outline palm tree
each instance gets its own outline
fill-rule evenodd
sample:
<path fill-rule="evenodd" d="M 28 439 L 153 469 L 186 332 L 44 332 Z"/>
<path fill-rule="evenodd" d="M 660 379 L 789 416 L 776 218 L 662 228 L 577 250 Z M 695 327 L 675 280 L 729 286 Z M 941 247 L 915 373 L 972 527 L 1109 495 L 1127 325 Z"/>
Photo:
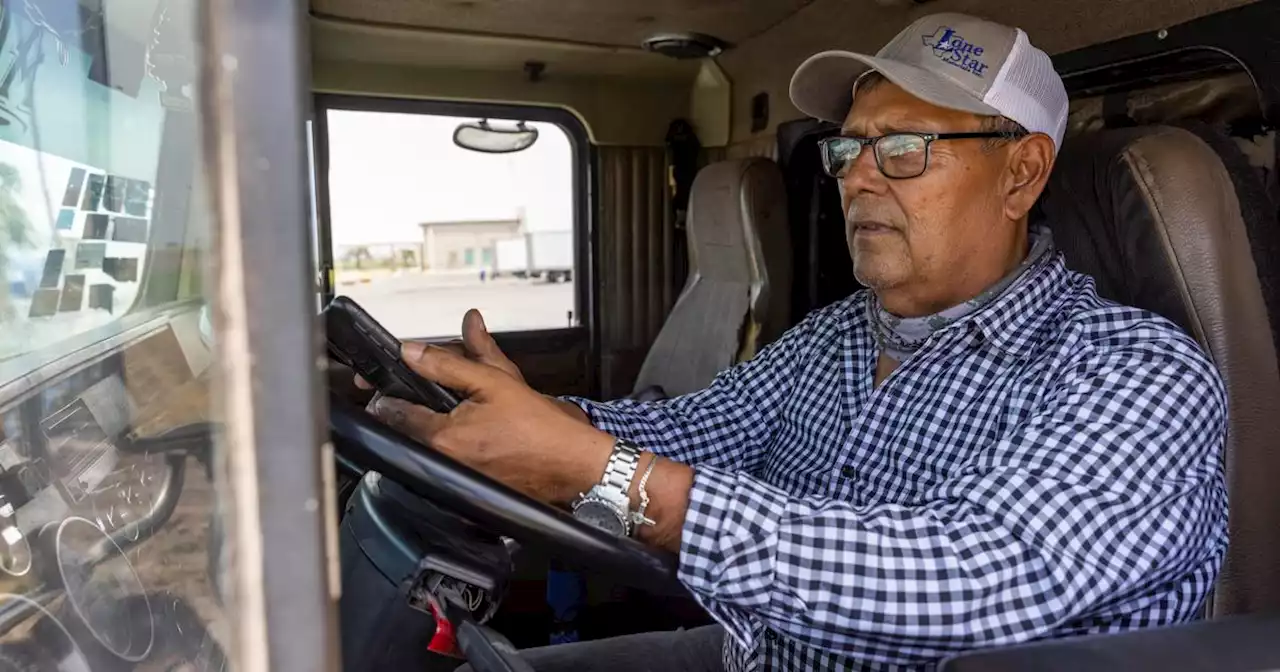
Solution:
<path fill-rule="evenodd" d="M 356 269 L 359 270 L 363 268 L 364 263 L 372 259 L 372 254 L 367 246 L 356 246 L 349 253 L 352 259 L 354 260 Z"/>
<path fill-rule="evenodd" d="M 10 319 L 13 313 L 9 294 L 8 279 L 11 256 L 18 250 L 31 248 L 34 243 L 31 237 L 31 221 L 25 210 L 19 202 L 18 195 L 22 190 L 21 176 L 17 168 L 9 164 L 0 163 L 0 278 L 5 284 L 0 290 L 0 322 Z"/>

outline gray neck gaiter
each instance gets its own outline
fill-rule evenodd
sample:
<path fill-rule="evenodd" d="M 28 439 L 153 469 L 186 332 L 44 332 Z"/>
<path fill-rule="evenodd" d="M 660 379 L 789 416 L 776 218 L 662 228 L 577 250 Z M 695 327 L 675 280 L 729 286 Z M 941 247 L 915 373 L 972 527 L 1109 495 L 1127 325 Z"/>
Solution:
<path fill-rule="evenodd" d="M 1000 296 L 1018 279 L 1030 269 L 1050 258 L 1053 246 L 1051 233 L 1046 228 L 1034 227 L 1028 232 L 1032 242 L 1030 252 L 1021 264 L 1000 280 L 973 298 L 934 314 L 918 317 L 901 317 L 893 314 L 884 309 L 873 291 L 867 293 L 866 309 L 873 333 L 882 352 L 898 362 L 904 361 L 920 348 L 932 333 L 984 308 Z"/>

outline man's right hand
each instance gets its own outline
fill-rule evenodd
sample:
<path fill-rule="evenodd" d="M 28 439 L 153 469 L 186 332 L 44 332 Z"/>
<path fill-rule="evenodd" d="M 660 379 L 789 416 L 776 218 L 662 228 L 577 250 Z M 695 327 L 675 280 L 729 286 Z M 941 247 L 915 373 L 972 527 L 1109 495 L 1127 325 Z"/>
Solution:
<path fill-rule="evenodd" d="M 475 309 L 471 309 L 465 314 L 462 325 L 462 339 L 453 341 L 442 346 L 469 359 L 497 368 L 523 383 L 527 383 L 519 367 L 506 356 L 487 329 L 481 313 Z M 590 424 L 588 416 L 577 404 L 552 397 L 548 397 L 565 413 L 582 422 Z"/>

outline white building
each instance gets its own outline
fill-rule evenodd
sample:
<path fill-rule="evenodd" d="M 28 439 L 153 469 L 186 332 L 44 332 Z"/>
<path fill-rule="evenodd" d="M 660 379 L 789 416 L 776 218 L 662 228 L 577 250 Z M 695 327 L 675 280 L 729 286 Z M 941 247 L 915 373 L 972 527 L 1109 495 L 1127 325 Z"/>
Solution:
<path fill-rule="evenodd" d="M 523 231 L 523 221 L 518 218 L 505 220 L 447 221 L 421 223 L 425 266 L 429 270 L 493 269 L 495 262 L 497 241 L 519 237 Z"/>

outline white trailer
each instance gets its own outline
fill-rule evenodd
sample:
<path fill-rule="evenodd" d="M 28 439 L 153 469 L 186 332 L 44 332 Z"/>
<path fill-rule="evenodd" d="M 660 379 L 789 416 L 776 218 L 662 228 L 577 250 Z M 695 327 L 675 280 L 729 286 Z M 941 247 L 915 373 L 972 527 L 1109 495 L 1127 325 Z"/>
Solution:
<path fill-rule="evenodd" d="M 525 233 L 522 237 L 496 242 L 495 275 L 512 275 L 519 278 L 543 278 L 552 283 L 572 280 L 574 255 L 572 231 L 541 231 Z"/>
<path fill-rule="evenodd" d="M 495 275 L 513 275 L 519 278 L 527 278 L 529 274 L 529 257 L 526 237 L 521 237 L 507 240 L 497 241 L 495 245 Z"/>
<path fill-rule="evenodd" d="M 572 231 L 541 231 L 527 233 L 529 256 L 529 274 L 534 277 L 545 277 L 548 282 L 570 281 L 572 278 L 574 255 Z"/>

